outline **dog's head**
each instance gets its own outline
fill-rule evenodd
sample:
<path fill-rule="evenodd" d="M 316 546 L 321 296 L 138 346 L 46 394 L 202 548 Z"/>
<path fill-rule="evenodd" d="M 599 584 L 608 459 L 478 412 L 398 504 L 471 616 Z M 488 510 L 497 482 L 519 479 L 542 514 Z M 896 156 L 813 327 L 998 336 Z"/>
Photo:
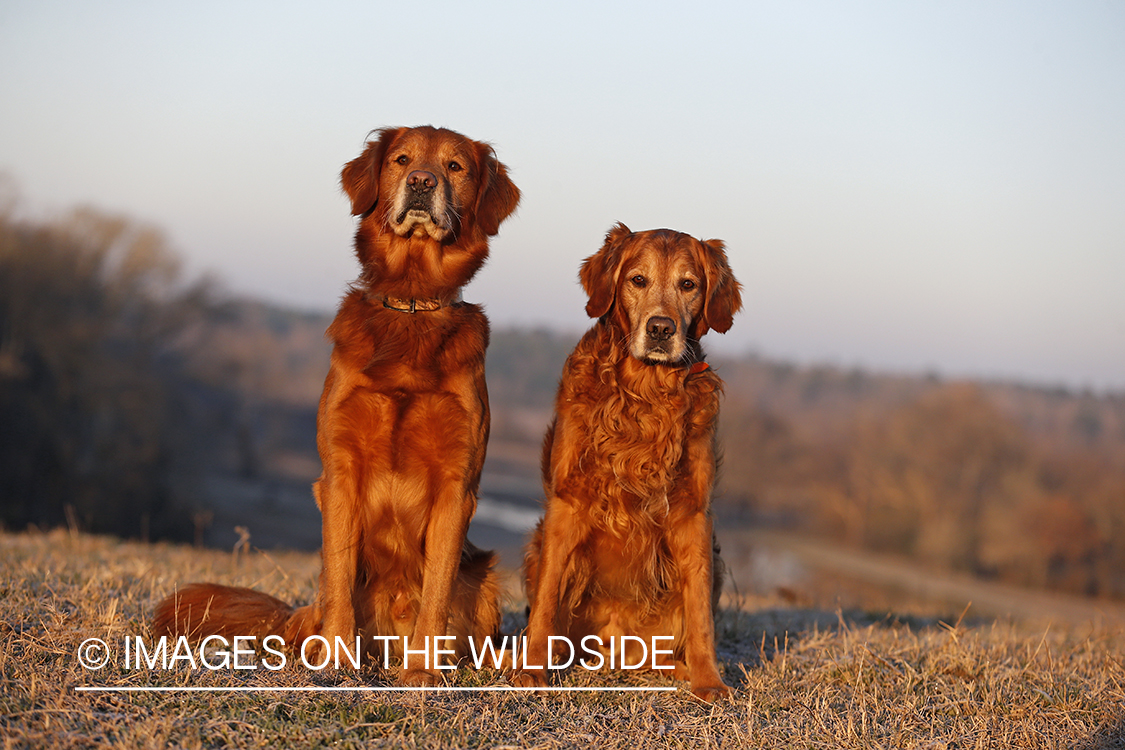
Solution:
<path fill-rule="evenodd" d="M 341 178 L 343 189 L 352 201 L 352 214 L 365 217 L 377 215 L 393 233 L 401 237 L 426 236 L 440 242 L 450 242 L 464 232 L 478 231 L 487 236 L 495 236 L 502 221 L 515 211 L 521 193 L 508 177 L 506 166 L 498 161 L 491 146 L 446 129 L 423 126 L 414 128 L 387 128 L 377 131 L 378 138 L 369 142 L 362 154 L 344 167 Z"/>
<path fill-rule="evenodd" d="M 592 317 L 609 319 L 625 332 L 629 353 L 638 360 L 657 363 L 675 363 L 684 359 L 694 343 L 711 328 L 723 334 L 731 327 L 734 314 L 741 309 L 740 285 L 732 275 L 721 240 L 701 241 L 682 233 L 664 229 L 633 233 L 620 222 L 610 230 L 602 248 L 582 264 L 579 278 L 589 298 L 585 311 Z"/>

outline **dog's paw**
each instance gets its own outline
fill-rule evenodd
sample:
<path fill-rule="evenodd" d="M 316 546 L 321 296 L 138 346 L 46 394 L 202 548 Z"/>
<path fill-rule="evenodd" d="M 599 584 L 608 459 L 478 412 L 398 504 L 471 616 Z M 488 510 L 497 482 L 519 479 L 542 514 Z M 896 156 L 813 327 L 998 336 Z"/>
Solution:
<path fill-rule="evenodd" d="M 439 681 L 438 677 L 434 674 L 428 671 L 420 669 L 402 670 L 399 680 L 400 684 L 405 687 L 433 687 L 437 685 Z"/>
<path fill-rule="evenodd" d="M 315 639 L 305 642 L 301 650 L 301 657 L 303 662 L 307 665 L 323 666 L 324 670 L 329 671 L 333 669 L 332 658 L 331 652 L 324 641 L 320 639 Z"/>
<path fill-rule="evenodd" d="M 691 692 L 696 696 L 708 702 L 712 702 L 729 697 L 732 693 L 732 689 L 720 681 L 716 684 L 698 685 L 692 685 Z"/>
<path fill-rule="evenodd" d="M 512 685 L 516 687 L 529 688 L 543 688 L 549 686 L 545 674 L 534 671 L 526 671 L 520 670 L 511 675 L 510 680 Z"/>

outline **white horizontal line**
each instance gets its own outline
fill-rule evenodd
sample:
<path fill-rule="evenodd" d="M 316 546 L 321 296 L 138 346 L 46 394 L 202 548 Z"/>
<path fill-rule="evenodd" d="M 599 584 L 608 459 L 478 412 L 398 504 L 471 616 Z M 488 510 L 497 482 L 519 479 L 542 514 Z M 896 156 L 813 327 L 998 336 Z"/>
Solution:
<path fill-rule="evenodd" d="M 499 527 L 514 533 L 524 533 L 534 528 L 542 515 L 542 510 L 525 507 L 498 500 L 485 496 L 479 496 L 477 503 L 477 508 L 473 520 L 482 522 Z"/>
<path fill-rule="evenodd" d="M 261 687 L 235 686 L 226 687 L 192 686 L 175 687 L 163 686 L 142 686 L 124 687 L 102 686 L 81 686 L 74 689 L 81 692 L 420 692 L 424 691 L 443 692 L 601 692 L 662 692 L 677 691 L 676 687 L 526 687 L 504 686 L 469 687 L 376 687 L 306 686 L 282 687 L 265 686 Z"/>

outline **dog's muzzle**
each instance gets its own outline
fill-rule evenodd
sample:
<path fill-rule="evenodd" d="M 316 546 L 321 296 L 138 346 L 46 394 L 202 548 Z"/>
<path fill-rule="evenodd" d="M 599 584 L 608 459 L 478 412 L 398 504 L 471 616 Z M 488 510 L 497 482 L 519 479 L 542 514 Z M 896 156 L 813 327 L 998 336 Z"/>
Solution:
<path fill-rule="evenodd" d="M 645 361 L 655 363 L 668 362 L 678 358 L 682 353 L 676 336 L 678 328 L 675 320 L 665 316 L 653 316 L 646 321 L 643 336 L 639 337 L 640 351 L 634 350 L 634 356 Z"/>
<path fill-rule="evenodd" d="M 409 215 L 418 220 L 433 219 L 433 201 L 438 182 L 437 178 L 433 173 L 423 170 L 416 170 L 407 175 L 406 194 L 404 204 L 394 223 L 401 224 Z"/>

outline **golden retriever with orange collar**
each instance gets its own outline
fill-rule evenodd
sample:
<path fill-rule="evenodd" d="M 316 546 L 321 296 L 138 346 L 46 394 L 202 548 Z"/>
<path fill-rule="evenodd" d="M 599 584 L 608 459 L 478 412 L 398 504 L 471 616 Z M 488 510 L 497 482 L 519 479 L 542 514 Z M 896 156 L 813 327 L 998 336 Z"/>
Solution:
<path fill-rule="evenodd" d="M 741 305 L 740 286 L 732 274 L 720 240 L 700 241 L 679 232 L 659 230 L 634 233 L 619 223 L 609 232 L 601 250 L 584 262 L 579 277 L 589 299 L 586 312 L 599 321 L 584 335 L 565 365 L 555 405 L 555 416 L 544 440 L 542 462 L 547 507 L 525 554 L 525 582 L 530 608 L 526 650 L 514 683 L 526 686 L 545 686 L 549 636 L 564 636 L 576 647 L 588 636 L 597 636 L 603 645 L 623 636 L 670 639 L 661 643 L 671 651 L 675 677 L 690 680 L 692 692 L 710 701 L 729 692 L 718 671 L 713 625 L 724 572 L 712 531 L 711 495 L 716 472 L 715 434 L 722 382 L 706 363 L 698 340 L 710 329 L 726 333 Z"/>

